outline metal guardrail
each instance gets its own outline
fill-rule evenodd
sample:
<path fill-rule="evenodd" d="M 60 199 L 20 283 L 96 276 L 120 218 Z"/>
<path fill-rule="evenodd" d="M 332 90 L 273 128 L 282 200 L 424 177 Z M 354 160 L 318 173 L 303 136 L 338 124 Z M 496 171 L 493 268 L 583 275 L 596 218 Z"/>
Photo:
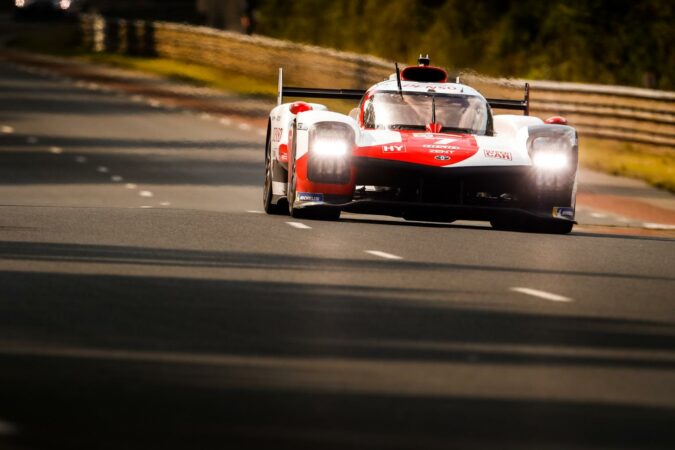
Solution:
<path fill-rule="evenodd" d="M 229 70 L 257 79 L 275 79 L 280 66 L 284 66 L 286 79 L 289 83 L 311 87 L 362 88 L 388 77 L 394 70 L 392 62 L 378 58 L 258 36 L 250 36 L 203 27 L 163 22 L 130 21 L 83 14 L 80 23 L 84 45 L 92 51 L 166 57 Z M 542 81 L 502 79 L 484 77 L 473 74 L 461 74 L 462 81 L 479 89 L 486 97 L 515 98 L 522 96 L 523 83 L 529 82 L 531 89 L 531 114 L 544 117 L 562 114 L 584 136 L 670 147 L 675 147 L 675 92 L 671 92 L 628 87 Z"/>

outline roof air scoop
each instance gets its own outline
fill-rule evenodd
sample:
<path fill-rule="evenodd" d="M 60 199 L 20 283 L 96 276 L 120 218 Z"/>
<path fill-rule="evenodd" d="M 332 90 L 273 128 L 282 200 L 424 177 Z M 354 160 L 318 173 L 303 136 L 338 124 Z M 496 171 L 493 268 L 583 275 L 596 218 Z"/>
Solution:
<path fill-rule="evenodd" d="M 448 74 L 444 69 L 437 67 L 429 66 L 430 62 L 429 55 L 423 56 L 421 54 L 418 60 L 419 66 L 411 66 L 404 68 L 401 72 L 401 79 L 405 81 L 427 82 L 436 83 L 443 83 L 448 81 Z"/>

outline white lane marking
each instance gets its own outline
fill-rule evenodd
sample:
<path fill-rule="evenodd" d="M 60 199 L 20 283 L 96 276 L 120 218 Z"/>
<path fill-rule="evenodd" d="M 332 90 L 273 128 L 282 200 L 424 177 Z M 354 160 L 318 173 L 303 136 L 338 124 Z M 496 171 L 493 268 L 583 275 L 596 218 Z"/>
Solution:
<path fill-rule="evenodd" d="M 119 182 L 123 181 L 123 177 L 118 175 L 115 175 L 111 176 L 111 181 L 115 182 Z"/>
<path fill-rule="evenodd" d="M 148 205 L 143 205 L 139 207 L 142 209 L 149 209 L 153 208 L 152 206 Z"/>
<path fill-rule="evenodd" d="M 0 129 L 3 134 L 10 134 L 14 132 L 14 128 L 10 126 L 2 126 Z"/>
<path fill-rule="evenodd" d="M 142 197 L 147 197 L 145 198 L 153 197 L 153 193 L 151 191 L 143 190 L 139 192 L 139 195 Z"/>
<path fill-rule="evenodd" d="M 255 210 L 248 210 L 245 212 L 255 214 L 263 214 L 264 212 L 265 211 Z"/>
<path fill-rule="evenodd" d="M 153 99 L 148 102 L 149 105 L 154 108 L 158 108 L 161 107 L 161 102 L 158 101 Z"/>
<path fill-rule="evenodd" d="M 5 435 L 3 436 L 8 436 L 17 434 L 17 427 L 14 425 L 8 422 L 0 420 L 0 436 Z"/>
<path fill-rule="evenodd" d="M 91 83 L 87 83 L 86 86 L 89 89 L 96 90 L 100 89 L 100 86 L 98 84 L 89 82 Z"/>
<path fill-rule="evenodd" d="M 244 131 L 252 129 L 251 128 L 251 126 L 249 124 L 245 123 L 240 123 L 238 126 L 239 129 Z"/>
<path fill-rule="evenodd" d="M 214 117 L 211 114 L 207 113 L 202 113 L 200 116 L 201 119 L 208 120 L 210 120 Z"/>
<path fill-rule="evenodd" d="M 571 298 L 548 292 L 529 288 L 523 287 L 513 287 L 509 290 L 513 291 L 528 295 L 533 296 L 552 301 L 561 302 L 569 302 L 573 301 Z"/>
<path fill-rule="evenodd" d="M 224 125 L 228 126 L 232 124 L 232 121 L 230 119 L 226 118 L 222 118 L 218 121 L 223 125 Z"/>
<path fill-rule="evenodd" d="M 30 136 L 32 137 L 28 137 L 26 140 L 27 143 L 33 145 L 38 143 L 39 141 L 40 140 L 36 137 Z"/>
<path fill-rule="evenodd" d="M 130 189 L 136 189 L 137 187 L 137 185 L 133 183 L 127 183 L 125 186 L 125 188 Z"/>
<path fill-rule="evenodd" d="M 63 149 L 61 147 L 53 146 L 51 147 L 50 147 L 49 151 L 54 154 L 59 154 L 63 153 Z"/>
<path fill-rule="evenodd" d="M 109 169 L 107 167 L 103 166 L 98 166 L 97 168 L 97 172 L 102 173 L 108 173 L 109 171 Z"/>
<path fill-rule="evenodd" d="M 171 203 L 167 201 L 162 201 L 164 202 L 160 202 L 160 206 L 170 206 L 171 204 Z"/>
<path fill-rule="evenodd" d="M 591 213 L 591 216 L 594 218 L 606 218 L 607 216 L 607 214 L 594 212 L 595 213 Z"/>
<path fill-rule="evenodd" d="M 87 162 L 87 158 L 83 156 L 78 156 L 74 159 L 76 163 L 78 163 L 82 164 Z"/>
<path fill-rule="evenodd" d="M 392 254 L 376 250 L 366 250 L 365 253 L 366 253 L 386 259 L 399 260 L 403 259 L 402 257 Z"/>
<path fill-rule="evenodd" d="M 300 222 L 285 222 L 289 225 L 297 229 L 310 229 L 313 228 Z"/>
<path fill-rule="evenodd" d="M 643 226 L 648 229 L 659 230 L 675 230 L 675 225 L 666 224 L 652 223 L 644 223 Z"/>

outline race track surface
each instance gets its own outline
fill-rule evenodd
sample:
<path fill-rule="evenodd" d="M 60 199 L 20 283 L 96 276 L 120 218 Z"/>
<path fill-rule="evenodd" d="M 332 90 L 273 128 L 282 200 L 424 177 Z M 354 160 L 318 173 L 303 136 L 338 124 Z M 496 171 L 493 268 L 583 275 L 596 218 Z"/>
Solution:
<path fill-rule="evenodd" d="M 228 448 L 573 449 L 674 449 L 675 443 L 675 241 L 666 237 L 606 235 L 585 231 L 559 236 L 494 231 L 482 223 L 437 224 L 406 222 L 391 218 L 344 214 L 339 223 L 304 220 L 261 214 L 264 130 L 195 113 L 153 106 L 114 92 L 101 92 L 0 64 L 0 449 L 223 449 Z"/>

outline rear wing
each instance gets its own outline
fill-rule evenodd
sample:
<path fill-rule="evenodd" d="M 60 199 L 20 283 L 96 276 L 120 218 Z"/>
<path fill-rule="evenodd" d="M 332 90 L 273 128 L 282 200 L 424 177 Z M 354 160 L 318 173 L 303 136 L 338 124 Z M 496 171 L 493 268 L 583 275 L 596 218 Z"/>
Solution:
<path fill-rule="evenodd" d="M 529 83 L 525 83 L 524 94 L 523 100 L 494 99 L 486 99 L 491 108 L 497 109 L 514 110 L 523 111 L 525 116 L 529 115 L 530 103 L 530 88 Z"/>
<path fill-rule="evenodd" d="M 283 86 L 283 69 L 279 67 L 278 92 L 277 104 L 279 105 L 283 103 L 284 96 L 296 97 L 313 98 L 342 99 L 360 100 L 364 95 L 367 90 L 353 89 L 327 89 L 315 88 L 287 87 Z"/>
<path fill-rule="evenodd" d="M 360 100 L 365 94 L 367 90 L 355 89 L 329 89 L 315 88 L 287 87 L 283 86 L 283 73 L 282 68 L 279 68 L 278 91 L 277 105 L 282 104 L 284 96 L 295 97 L 314 98 L 337 99 L 345 99 Z M 486 99 L 491 108 L 497 109 L 514 110 L 523 111 L 525 115 L 529 115 L 529 83 L 525 83 L 524 100 L 492 99 Z"/>

